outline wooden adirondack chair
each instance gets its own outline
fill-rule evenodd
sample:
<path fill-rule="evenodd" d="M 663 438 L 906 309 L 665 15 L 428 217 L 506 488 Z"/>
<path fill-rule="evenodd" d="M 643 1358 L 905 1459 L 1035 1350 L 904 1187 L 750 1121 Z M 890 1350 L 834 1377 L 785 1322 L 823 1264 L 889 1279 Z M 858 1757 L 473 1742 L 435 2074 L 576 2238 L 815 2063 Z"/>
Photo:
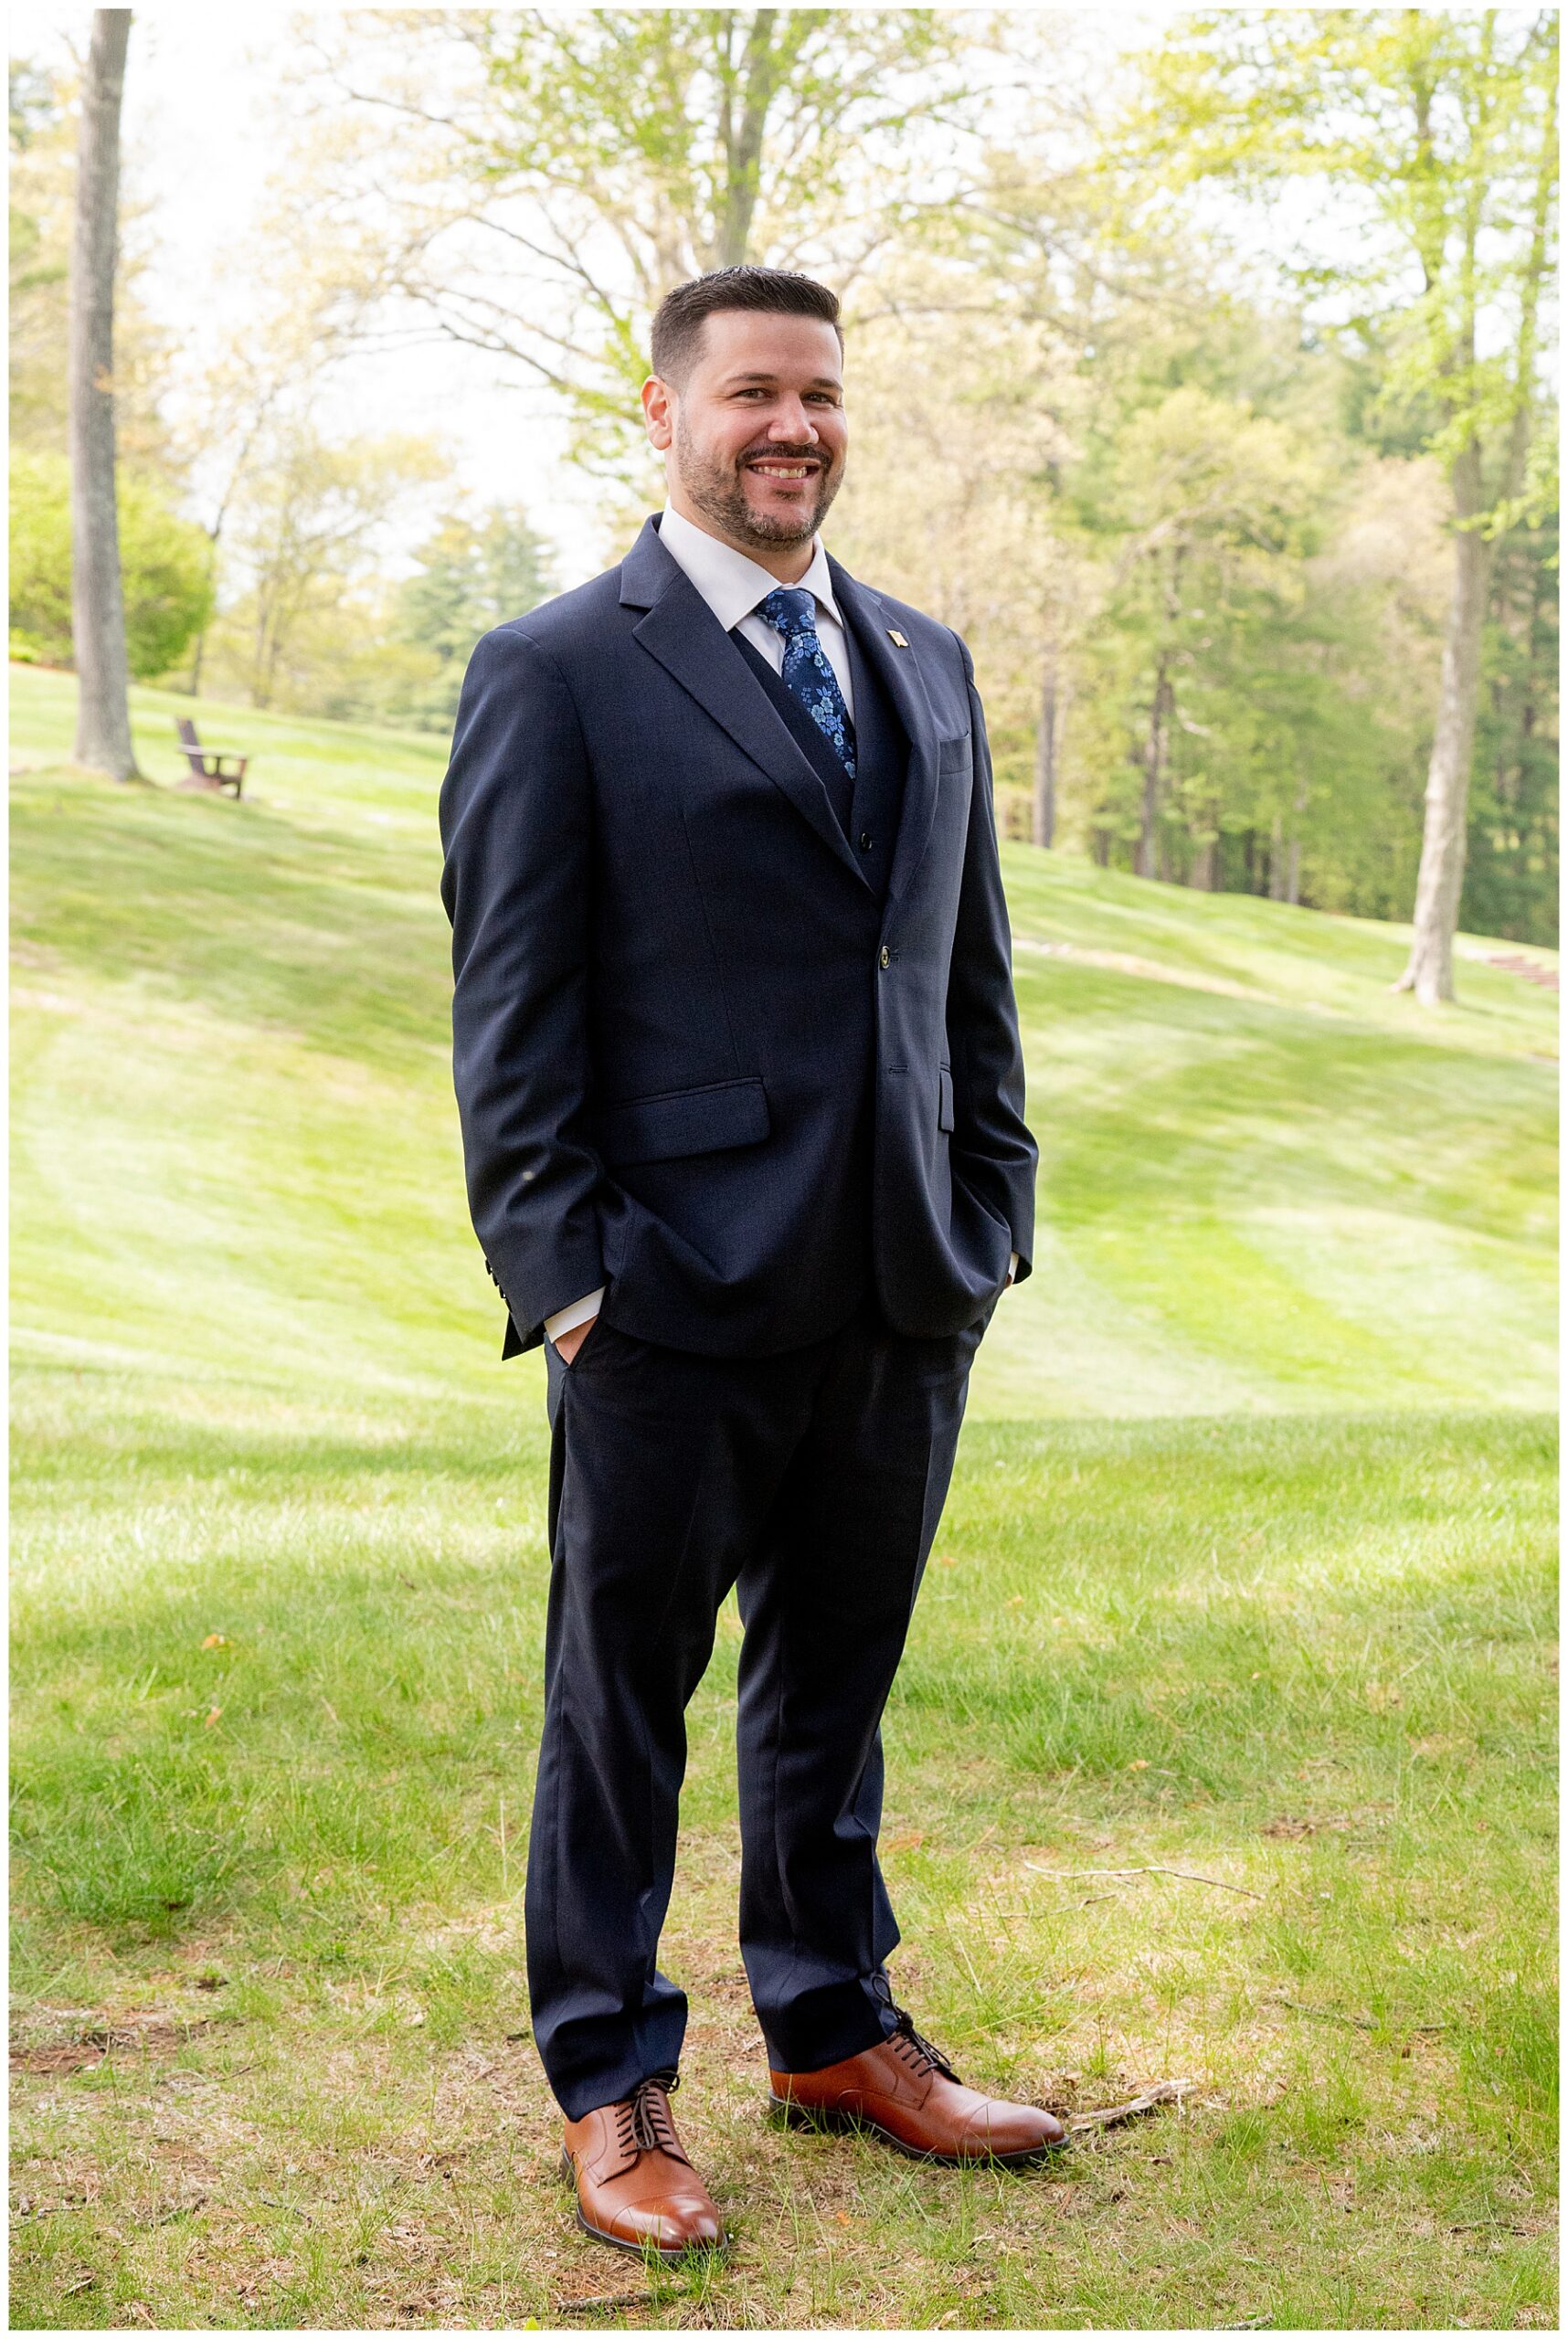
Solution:
<path fill-rule="evenodd" d="M 183 788 L 215 792 L 231 788 L 237 799 L 240 796 L 249 757 L 227 750 L 217 750 L 202 746 L 193 721 L 177 717 L 175 726 L 191 775 L 178 784 Z"/>

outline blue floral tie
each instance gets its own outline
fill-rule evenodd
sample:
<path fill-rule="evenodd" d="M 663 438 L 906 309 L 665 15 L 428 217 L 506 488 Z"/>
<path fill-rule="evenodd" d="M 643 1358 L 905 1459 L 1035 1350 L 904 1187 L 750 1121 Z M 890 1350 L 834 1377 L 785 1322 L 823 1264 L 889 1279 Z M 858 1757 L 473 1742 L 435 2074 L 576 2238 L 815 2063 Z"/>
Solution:
<path fill-rule="evenodd" d="M 816 630 L 815 597 L 809 589 L 779 587 L 770 592 L 758 606 L 758 614 L 784 639 L 782 679 L 831 744 L 852 782 L 856 773 L 854 730 L 838 680 Z"/>

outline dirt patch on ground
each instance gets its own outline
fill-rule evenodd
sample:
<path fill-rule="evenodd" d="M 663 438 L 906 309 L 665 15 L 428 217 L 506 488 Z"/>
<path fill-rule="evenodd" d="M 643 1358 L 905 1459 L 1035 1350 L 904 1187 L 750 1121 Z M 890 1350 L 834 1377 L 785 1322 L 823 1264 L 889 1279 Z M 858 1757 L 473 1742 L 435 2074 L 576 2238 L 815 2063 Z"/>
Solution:
<path fill-rule="evenodd" d="M 14 2072 L 68 2073 L 101 2063 L 112 2054 L 173 2055 L 208 2026 L 203 2021 L 154 2015 L 134 2015 L 114 2019 L 92 2021 L 74 2028 L 68 2037 L 40 2039 L 13 2037 L 9 2049 L 9 2067 Z"/>

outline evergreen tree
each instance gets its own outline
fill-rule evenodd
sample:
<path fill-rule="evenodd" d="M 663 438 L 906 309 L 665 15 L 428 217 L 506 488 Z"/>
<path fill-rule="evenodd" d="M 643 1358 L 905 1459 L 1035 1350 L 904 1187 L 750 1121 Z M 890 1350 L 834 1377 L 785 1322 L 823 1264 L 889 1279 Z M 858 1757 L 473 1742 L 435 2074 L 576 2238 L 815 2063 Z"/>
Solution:
<path fill-rule="evenodd" d="M 458 513 L 446 517 L 421 550 L 419 571 L 399 587 L 396 629 L 400 639 L 437 657 L 440 664 L 435 677 L 419 691 L 408 719 L 447 725 L 455 714 L 464 669 L 474 644 L 483 632 L 527 611 L 556 591 L 548 547 L 532 528 L 521 508 L 502 505 L 477 518 Z"/>

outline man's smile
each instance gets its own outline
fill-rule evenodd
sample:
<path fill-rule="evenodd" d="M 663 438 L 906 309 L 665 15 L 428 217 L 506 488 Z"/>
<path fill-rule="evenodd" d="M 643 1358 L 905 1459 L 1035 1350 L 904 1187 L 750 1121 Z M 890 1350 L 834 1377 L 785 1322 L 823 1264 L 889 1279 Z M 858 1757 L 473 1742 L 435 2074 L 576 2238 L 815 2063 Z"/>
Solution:
<path fill-rule="evenodd" d="M 822 467 L 815 460 L 751 459 L 745 467 L 762 476 L 789 482 L 801 481 Z"/>

